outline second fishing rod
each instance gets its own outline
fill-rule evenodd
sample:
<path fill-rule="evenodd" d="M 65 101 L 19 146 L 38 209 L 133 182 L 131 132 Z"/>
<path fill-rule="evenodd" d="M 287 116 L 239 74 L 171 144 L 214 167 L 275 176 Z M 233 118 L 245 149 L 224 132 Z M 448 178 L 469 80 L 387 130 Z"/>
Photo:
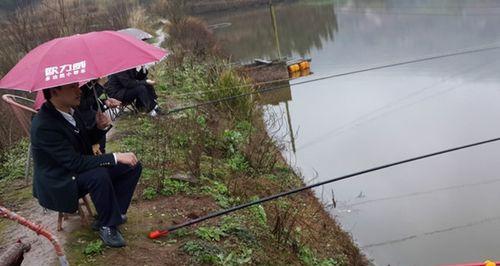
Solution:
<path fill-rule="evenodd" d="M 205 216 L 176 225 L 171 226 L 164 229 L 153 231 L 149 233 L 149 238 L 156 239 L 167 235 L 175 230 L 199 223 L 204 221 L 210 219 L 231 213 L 239 210 L 270 201 L 283 197 L 294 194 L 330 183 L 336 182 L 368 173 L 373 172 L 423 159 L 440 155 L 456 151 L 500 141 L 500 137 L 474 143 L 456 147 L 427 154 L 399 161 L 383 165 L 360 171 L 342 176 L 317 183 L 306 186 L 283 192 L 250 202 L 227 209 L 212 213 Z"/>

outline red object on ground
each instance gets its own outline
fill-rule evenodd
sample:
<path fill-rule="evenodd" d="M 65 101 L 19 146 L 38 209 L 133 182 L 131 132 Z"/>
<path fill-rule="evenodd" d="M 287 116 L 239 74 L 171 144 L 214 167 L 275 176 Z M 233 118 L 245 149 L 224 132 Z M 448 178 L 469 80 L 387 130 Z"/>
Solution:
<path fill-rule="evenodd" d="M 156 239 L 160 237 L 165 236 L 169 234 L 169 231 L 159 230 L 155 230 L 157 231 L 150 232 L 148 236 L 149 236 L 150 239 Z"/>
<path fill-rule="evenodd" d="M 146 43 L 131 36 L 113 31 L 100 31 L 54 39 L 37 47 L 30 52 L 0 80 L 0 88 L 11 89 L 33 92 L 49 88 L 68 84 L 85 82 L 146 64 L 159 61 L 168 55 L 167 51 Z"/>
<path fill-rule="evenodd" d="M 47 230 L 40 225 L 34 223 L 0 205 L 0 216 L 11 220 L 17 222 L 33 231 L 38 235 L 41 235 L 48 239 L 52 244 L 59 259 L 61 265 L 68 265 L 68 263 L 63 249 L 56 237 Z"/>

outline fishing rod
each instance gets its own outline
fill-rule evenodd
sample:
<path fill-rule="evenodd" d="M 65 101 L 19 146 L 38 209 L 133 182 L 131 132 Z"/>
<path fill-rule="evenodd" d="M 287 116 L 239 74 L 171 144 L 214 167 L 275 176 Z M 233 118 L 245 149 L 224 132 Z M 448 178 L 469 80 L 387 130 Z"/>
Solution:
<path fill-rule="evenodd" d="M 500 141 L 500 137 L 470 144 L 452 148 L 432 153 L 415 157 L 408 159 L 383 165 L 353 173 L 342 176 L 317 183 L 272 195 L 261 199 L 250 202 L 227 209 L 219 211 L 176 225 L 171 226 L 166 228 L 150 232 L 148 236 L 152 239 L 156 239 L 160 237 L 168 235 L 169 233 L 184 227 L 199 223 L 206 220 L 224 215 L 239 210 L 283 197 L 326 184 L 336 182 L 357 176 L 407 163 L 456 151 L 495 142 Z"/>
<path fill-rule="evenodd" d="M 310 83 L 334 78 L 367 72 L 377 70 L 399 66 L 410 64 L 417 63 L 466 54 L 476 53 L 500 49 L 500 46 L 496 46 L 489 46 L 472 49 L 464 50 L 443 54 L 436 55 L 404 61 L 388 64 L 365 68 L 341 73 L 333 74 L 313 79 L 306 80 L 301 82 L 293 83 L 292 85 L 296 86 Z M 166 113 L 167 115 L 183 111 L 221 102 L 233 100 L 255 94 L 261 94 L 288 87 L 291 86 L 288 84 L 271 87 L 264 89 L 231 96 L 221 98 L 200 103 L 189 106 L 177 108 L 170 110 Z M 292 79 L 284 79 L 280 80 L 267 82 L 268 83 L 280 82 Z M 247 84 L 249 85 L 236 86 L 235 88 L 253 86 L 253 84 Z"/>

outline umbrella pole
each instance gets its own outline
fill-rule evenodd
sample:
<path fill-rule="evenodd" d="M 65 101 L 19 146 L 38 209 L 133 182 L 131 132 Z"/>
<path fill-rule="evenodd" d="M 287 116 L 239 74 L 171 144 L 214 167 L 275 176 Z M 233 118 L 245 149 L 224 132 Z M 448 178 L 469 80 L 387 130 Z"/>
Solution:
<path fill-rule="evenodd" d="M 95 89 L 95 82 L 92 82 L 91 84 L 91 88 L 93 92 L 94 96 L 96 100 L 98 111 L 102 113 L 102 111 L 100 103 L 100 99 L 98 97 L 97 93 Z"/>

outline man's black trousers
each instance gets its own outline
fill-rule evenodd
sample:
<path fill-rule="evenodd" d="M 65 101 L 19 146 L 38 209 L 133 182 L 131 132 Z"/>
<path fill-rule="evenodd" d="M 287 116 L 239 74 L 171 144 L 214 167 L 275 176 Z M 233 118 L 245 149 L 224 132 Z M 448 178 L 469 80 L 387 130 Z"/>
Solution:
<path fill-rule="evenodd" d="M 142 171 L 142 166 L 139 164 L 134 167 L 122 164 L 111 167 L 101 167 L 90 170 L 80 174 L 77 178 L 77 184 L 80 198 L 89 192 L 98 214 L 98 218 L 99 226 L 116 226 L 123 223 L 121 215 L 126 214 L 129 206 L 136 186 Z"/>

